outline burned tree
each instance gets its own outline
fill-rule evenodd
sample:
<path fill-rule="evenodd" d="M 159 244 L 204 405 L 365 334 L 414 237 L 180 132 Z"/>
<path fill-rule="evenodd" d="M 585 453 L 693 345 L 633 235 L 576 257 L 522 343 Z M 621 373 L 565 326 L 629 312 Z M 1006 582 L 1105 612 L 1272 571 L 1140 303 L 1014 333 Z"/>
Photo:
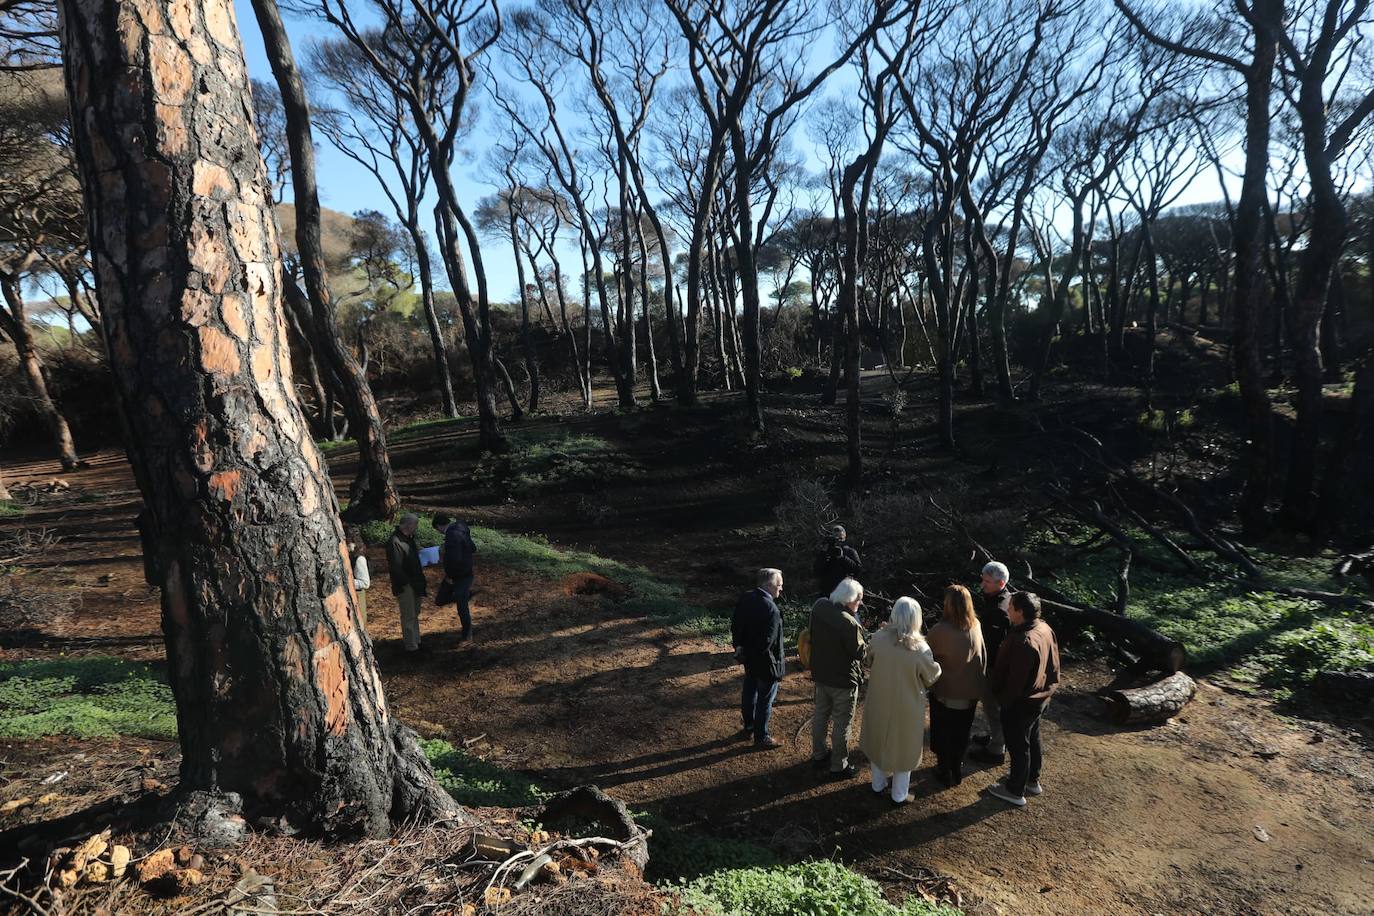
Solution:
<path fill-rule="evenodd" d="M 336 503 L 321 455 L 312 442 L 291 381 L 282 300 L 282 274 L 263 161 L 256 149 L 243 55 L 230 0 L 185 5 L 163 0 L 71 0 L 62 4 L 62 42 L 108 355 L 130 428 L 129 457 L 147 509 L 143 546 L 160 585 L 170 677 L 177 705 L 182 791 L 219 794 L 219 803 L 297 829 L 328 835 L 385 835 L 398 821 L 415 816 L 455 816 L 459 810 L 437 785 L 412 735 L 391 716 L 357 607 Z"/>

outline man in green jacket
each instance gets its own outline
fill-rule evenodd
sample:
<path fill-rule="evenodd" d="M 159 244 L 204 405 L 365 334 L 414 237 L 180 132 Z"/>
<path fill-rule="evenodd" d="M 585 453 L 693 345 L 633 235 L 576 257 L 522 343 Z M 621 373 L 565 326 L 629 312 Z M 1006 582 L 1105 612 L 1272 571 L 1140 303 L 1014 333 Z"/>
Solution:
<path fill-rule="evenodd" d="M 841 779 L 854 776 L 859 770 L 847 760 L 852 722 L 862 681 L 862 662 L 866 646 L 866 634 L 856 615 L 863 598 L 863 587 L 852 578 L 844 578 L 828 597 L 817 600 L 810 614 L 811 670 L 816 684 L 814 712 L 812 722 L 812 768 L 820 772 L 828 766 L 831 778 Z M 832 721 L 831 746 L 827 752 L 826 731 Z"/>
<path fill-rule="evenodd" d="M 421 600 L 427 592 L 426 581 L 414 536 L 418 526 L 418 518 L 415 514 L 403 514 L 387 545 L 388 568 L 393 590 L 399 606 L 404 647 L 407 652 L 417 652 L 421 649 L 420 639 L 419 612 Z"/>

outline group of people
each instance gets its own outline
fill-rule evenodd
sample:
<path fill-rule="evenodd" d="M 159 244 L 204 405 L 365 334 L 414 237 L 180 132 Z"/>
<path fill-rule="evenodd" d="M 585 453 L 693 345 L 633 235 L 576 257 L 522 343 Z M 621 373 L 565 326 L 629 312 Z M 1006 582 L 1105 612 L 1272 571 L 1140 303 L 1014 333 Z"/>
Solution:
<path fill-rule="evenodd" d="M 846 544 L 843 529 L 837 528 L 815 564 L 819 584 L 827 584 L 834 573 L 844 573 L 810 609 L 808 666 L 816 685 L 811 739 L 813 769 L 836 779 L 852 778 L 860 771 L 850 759 L 853 721 L 867 670 L 868 687 L 858 747 L 869 761 L 872 790 L 899 805 L 909 802 L 911 774 L 921 765 L 929 707 L 930 746 L 937 759 L 936 774 L 947 786 L 962 782 L 964 757 L 997 766 L 1011 756 L 1007 776 L 988 788 L 989 794 L 1018 807 L 1041 792 L 1042 747 L 1039 720 L 1061 677 L 1057 638 L 1041 617 L 1040 599 L 1032 593 L 1011 591 L 1007 567 L 995 561 L 984 566 L 977 598 L 961 584 L 945 588 L 939 621 L 925 634 L 921 604 L 906 596 L 894 601 L 888 622 L 870 636 L 860 618 L 864 590 L 853 574 L 862 569 L 857 552 Z M 744 667 L 741 735 L 763 750 L 782 746 L 769 730 L 773 705 L 786 669 L 783 624 L 777 601 L 783 590 L 782 572 L 768 567 L 757 572 L 756 587 L 740 596 L 731 623 L 736 658 Z M 988 732 L 971 740 L 980 746 L 968 753 L 977 706 L 982 705 Z"/>
<path fill-rule="evenodd" d="M 392 590 L 398 602 L 404 649 L 408 653 L 423 653 L 420 627 L 421 602 L 429 593 L 419 546 L 415 539 L 420 517 L 410 512 L 401 516 L 386 544 L 388 567 Z M 435 605 L 455 604 L 461 625 L 460 642 L 472 637 L 472 625 L 470 605 L 477 548 L 468 526 L 444 513 L 435 513 L 431 521 L 434 528 L 444 538 L 440 553 L 445 575 L 435 597 Z M 361 531 L 354 526 L 345 531 L 361 623 L 366 626 L 367 595 L 371 582 Z"/>

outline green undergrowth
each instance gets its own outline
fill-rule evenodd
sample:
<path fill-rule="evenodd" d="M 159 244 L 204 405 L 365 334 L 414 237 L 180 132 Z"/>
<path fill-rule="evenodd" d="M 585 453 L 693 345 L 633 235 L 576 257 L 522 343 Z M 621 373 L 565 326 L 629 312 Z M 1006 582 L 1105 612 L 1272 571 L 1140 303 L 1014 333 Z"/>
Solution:
<path fill-rule="evenodd" d="M 17 503 L 11 500 L 0 500 L 0 518 L 10 518 L 22 516 L 25 512 L 24 507 Z"/>
<path fill-rule="evenodd" d="M 150 667 L 107 656 L 22 661 L 0 664 L 0 738 L 30 738 L 59 735 L 87 738 L 122 735 L 173 740 L 176 733 L 175 708 L 171 690 L 159 673 Z"/>
<path fill-rule="evenodd" d="M 519 773 L 495 766 L 454 747 L 448 742 L 441 739 L 421 739 L 421 746 L 434 768 L 436 777 L 441 786 L 461 804 L 474 807 L 522 807 L 540 804 L 552 795 L 533 780 Z"/>
<path fill-rule="evenodd" d="M 655 814 L 632 812 L 638 824 L 650 830 L 648 880 L 682 897 L 682 913 L 693 912 L 709 916 L 931 916 L 958 916 L 958 910 L 930 905 L 914 897 L 901 907 L 887 903 L 878 884 L 838 863 L 821 860 L 788 865 L 766 847 L 745 840 L 715 837 L 682 828 Z M 527 776 L 489 764 L 439 739 L 421 740 L 421 746 L 434 767 L 439 782 L 460 803 L 471 806 L 526 807 L 543 803 L 553 794 Z M 594 824 L 530 826 L 548 826 L 578 836 L 596 828 Z"/>
<path fill-rule="evenodd" d="M 473 473 L 475 480 L 512 495 L 523 496 L 556 487 L 574 486 L 584 490 L 612 480 L 621 480 L 638 473 L 640 469 L 609 441 L 599 436 L 554 428 L 516 431 L 508 434 L 509 448 L 503 452 L 482 454 Z"/>
<path fill-rule="evenodd" d="M 1309 685 L 1318 671 L 1374 668 L 1374 629 L 1359 612 L 1337 609 L 1320 602 L 1287 596 L 1224 580 L 1234 572 L 1215 558 L 1196 552 L 1211 578 L 1147 569 L 1137 563 L 1130 575 L 1131 588 L 1128 615 L 1183 643 L 1189 652 L 1189 671 L 1204 674 L 1222 671 L 1237 679 L 1273 689 L 1280 698 L 1287 698 Z M 1075 600 L 1100 607 L 1114 607 L 1119 552 L 1112 549 L 1081 555 L 1060 570 L 1053 581 L 1056 588 Z M 1323 558 L 1290 557 L 1252 551 L 1257 563 L 1275 585 L 1336 592 L 1340 588 L 1327 574 L 1331 561 Z M 1045 549 L 1048 535 L 1031 539 L 1030 552 Z M 1146 551 L 1150 557 L 1168 565 L 1170 559 L 1152 546 Z M 1143 532 L 1134 532 L 1143 546 L 1149 537 Z M 1076 528 L 1070 535 L 1078 539 L 1087 532 Z"/>
<path fill-rule="evenodd" d="M 462 418 L 453 418 L 444 417 L 417 421 L 401 426 L 387 433 L 387 443 L 395 443 L 404 442 L 441 432 L 457 431 L 466 421 Z"/>
<path fill-rule="evenodd" d="M 900 906 L 888 902 L 877 883 L 833 861 L 817 860 L 784 866 L 725 869 L 696 879 L 678 888 L 684 909 L 714 916 L 854 916 L 957 916 L 959 911 L 950 907 L 932 904 L 912 895 Z"/>
<path fill-rule="evenodd" d="M 355 441 L 351 437 L 338 440 L 327 439 L 325 440 L 316 440 L 315 444 L 320 451 L 326 455 L 341 451 L 356 445 Z"/>

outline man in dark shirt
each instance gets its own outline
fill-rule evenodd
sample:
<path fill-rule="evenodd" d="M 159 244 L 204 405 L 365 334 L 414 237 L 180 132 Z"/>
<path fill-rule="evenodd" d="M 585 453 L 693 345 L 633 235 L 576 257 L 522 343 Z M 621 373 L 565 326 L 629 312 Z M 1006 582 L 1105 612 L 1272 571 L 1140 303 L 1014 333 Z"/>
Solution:
<path fill-rule="evenodd" d="M 989 788 L 990 795 L 1022 808 L 1026 803 L 1025 795 L 1039 796 L 1043 791 L 1039 781 L 1042 762 L 1040 727 L 1041 716 L 1060 680 L 1060 657 L 1055 633 L 1040 617 L 1040 599 L 1032 593 L 1020 592 L 1013 596 L 1009 613 L 1011 628 L 1002 643 L 989 676 L 989 684 L 1000 704 L 1002 725 L 1011 762 L 1009 776 Z"/>
<path fill-rule="evenodd" d="M 843 526 L 835 525 L 830 529 L 829 536 L 816 553 L 813 564 L 813 569 L 819 594 L 823 597 L 828 597 L 845 578 L 856 578 L 864 571 L 858 551 L 847 543 L 847 532 Z"/>
<path fill-rule="evenodd" d="M 471 589 L 474 579 L 474 562 L 477 549 L 467 525 L 443 513 L 436 513 L 432 521 L 434 528 L 444 537 L 443 556 L 445 583 L 451 591 L 452 598 L 456 603 L 462 628 L 460 640 L 468 640 L 472 633 L 470 606 Z"/>
<path fill-rule="evenodd" d="M 732 617 L 732 641 L 736 658 L 744 667 L 741 709 L 743 724 L 740 738 L 753 737 L 755 746 L 761 749 L 774 749 L 782 744 L 768 732 L 772 709 L 785 668 L 783 628 L 781 616 L 775 600 L 782 592 L 783 578 L 780 569 L 764 568 L 756 574 L 756 587 L 746 592 L 740 597 Z"/>
<path fill-rule="evenodd" d="M 418 554 L 419 548 L 414 539 L 419 520 L 416 515 L 408 513 L 401 517 L 387 545 L 388 569 L 393 591 L 398 603 L 404 646 L 407 652 L 420 651 L 419 609 L 421 600 L 426 594 L 426 581 Z"/>
<path fill-rule="evenodd" d="M 998 650 L 1010 627 L 1008 614 L 1012 596 L 1008 585 L 1009 571 L 1003 563 L 993 561 L 984 566 L 981 576 L 981 587 L 977 593 L 976 608 L 988 659 L 996 661 Z M 999 704 L 994 693 L 988 689 L 982 700 L 983 712 L 988 724 L 988 734 L 974 737 L 975 743 L 986 745 L 971 752 L 970 758 L 987 764 L 1000 765 L 1005 759 L 1005 747 Z"/>

